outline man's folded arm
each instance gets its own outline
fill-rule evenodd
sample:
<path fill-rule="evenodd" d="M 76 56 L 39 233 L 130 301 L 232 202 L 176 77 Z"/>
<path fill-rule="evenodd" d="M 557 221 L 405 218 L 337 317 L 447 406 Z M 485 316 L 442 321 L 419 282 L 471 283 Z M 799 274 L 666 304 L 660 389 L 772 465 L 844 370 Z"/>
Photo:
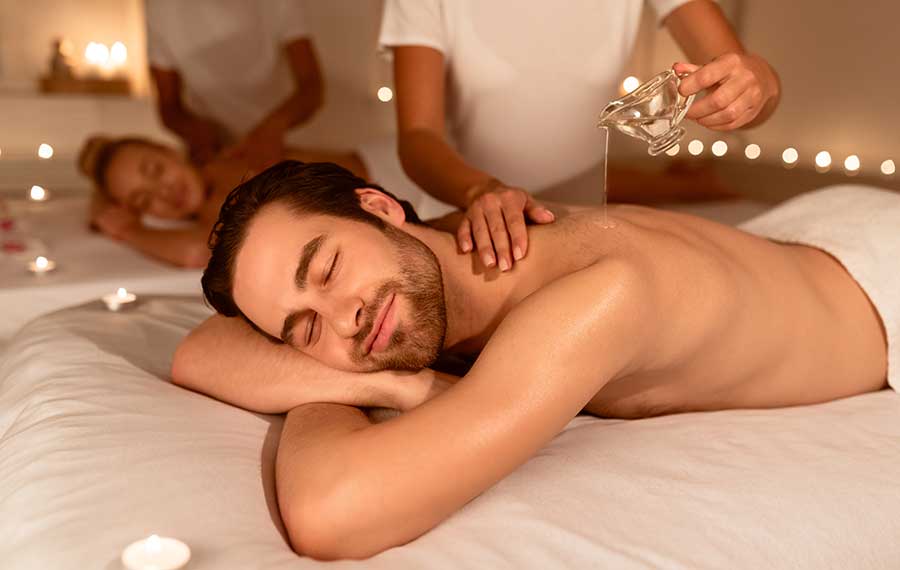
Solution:
<path fill-rule="evenodd" d="M 430 370 L 415 374 L 387 371 L 372 373 L 357 373 L 335 370 L 288 346 L 275 344 L 264 338 L 241 319 L 213 315 L 182 340 L 174 356 L 171 374 L 174 383 L 237 406 L 261 413 L 282 413 L 309 402 L 332 402 L 352 405 L 408 409 L 431 397 L 443 387 L 442 380 Z"/>
<path fill-rule="evenodd" d="M 384 423 L 372 424 L 358 409 L 337 405 L 308 405 L 291 411 L 286 421 L 277 458 L 276 479 L 280 509 L 293 547 L 300 553 L 323 559 L 366 557 L 407 542 L 428 531 L 527 460 L 562 429 L 611 378 L 631 373 L 650 341 L 643 325 L 654 311 L 644 274 L 628 264 L 612 259 L 560 279 L 522 302 L 500 325 L 470 373 L 444 393 L 405 414 Z"/>

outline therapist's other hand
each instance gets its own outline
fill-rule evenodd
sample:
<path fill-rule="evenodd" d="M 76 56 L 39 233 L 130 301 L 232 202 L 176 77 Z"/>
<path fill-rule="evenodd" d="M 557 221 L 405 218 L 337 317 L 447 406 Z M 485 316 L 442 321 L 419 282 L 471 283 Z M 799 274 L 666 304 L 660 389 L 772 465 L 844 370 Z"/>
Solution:
<path fill-rule="evenodd" d="M 131 231 L 140 226 L 140 219 L 137 214 L 126 208 L 118 205 L 112 204 L 99 208 L 92 213 L 92 225 L 111 238 L 118 240 L 125 240 Z"/>
<path fill-rule="evenodd" d="M 502 272 L 512 268 L 515 261 L 519 261 L 527 254 L 528 242 L 526 227 L 526 215 L 529 221 L 541 224 L 549 223 L 555 220 L 555 215 L 523 189 L 504 185 L 495 178 L 469 189 L 467 193 L 469 206 L 456 234 L 458 244 L 462 252 L 466 253 L 476 249 L 483 264 L 487 267 L 497 266 Z"/>
<path fill-rule="evenodd" d="M 261 127 L 249 132 L 240 142 L 224 151 L 223 155 L 227 158 L 243 158 L 249 167 L 257 171 L 261 171 L 283 159 L 285 150 L 283 140 L 284 132 Z"/>
<path fill-rule="evenodd" d="M 779 81 L 775 72 L 763 58 L 749 54 L 729 53 L 718 57 L 711 62 L 702 66 L 686 63 L 675 63 L 672 69 L 678 74 L 690 74 L 682 79 L 679 90 L 682 95 L 688 96 L 707 89 L 706 95 L 695 102 L 685 116 L 712 130 L 729 131 L 749 124 L 756 118 L 770 100 L 777 99 L 780 93 Z"/>

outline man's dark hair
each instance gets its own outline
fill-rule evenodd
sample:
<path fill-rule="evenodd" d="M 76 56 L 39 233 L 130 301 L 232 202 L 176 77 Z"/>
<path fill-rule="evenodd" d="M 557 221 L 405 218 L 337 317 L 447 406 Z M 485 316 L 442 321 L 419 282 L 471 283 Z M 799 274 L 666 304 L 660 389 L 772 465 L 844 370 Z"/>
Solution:
<path fill-rule="evenodd" d="M 369 183 L 334 163 L 305 163 L 297 161 L 284 161 L 271 167 L 233 189 L 223 203 L 216 223 L 211 230 L 208 244 L 211 251 L 211 256 L 201 281 L 205 298 L 214 309 L 226 317 L 241 316 L 257 330 L 263 332 L 243 314 L 237 306 L 232 295 L 235 258 L 245 238 L 249 223 L 264 206 L 275 203 L 281 203 L 297 214 L 323 214 L 368 223 L 380 229 L 385 229 L 385 222 L 362 208 L 355 190 L 359 188 L 372 188 L 380 191 L 401 203 L 408 222 L 422 224 L 410 203 L 398 199 L 378 185 Z"/>

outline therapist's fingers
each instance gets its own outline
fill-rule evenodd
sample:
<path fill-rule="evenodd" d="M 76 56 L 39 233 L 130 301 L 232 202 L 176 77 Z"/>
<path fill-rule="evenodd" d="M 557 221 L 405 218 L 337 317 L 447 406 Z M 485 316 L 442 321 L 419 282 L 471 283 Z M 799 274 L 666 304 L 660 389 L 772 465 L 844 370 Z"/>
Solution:
<path fill-rule="evenodd" d="M 493 267 L 496 261 L 493 244 L 486 220 L 482 212 L 479 207 L 476 214 L 469 217 L 472 225 L 472 233 L 475 243 L 475 247 L 482 262 L 487 267 Z"/>
<path fill-rule="evenodd" d="M 699 92 L 704 89 L 710 88 L 729 76 L 730 72 L 739 64 L 740 60 L 736 54 L 727 54 L 717 58 L 689 75 L 681 80 L 679 87 L 679 92 L 684 96 L 688 96 Z"/>
<path fill-rule="evenodd" d="M 757 114 L 759 110 L 754 104 L 755 99 L 752 93 L 748 92 L 743 92 L 736 99 L 723 109 L 710 114 L 697 120 L 698 123 L 708 128 L 718 127 L 738 122 L 746 116 L 750 114 L 750 121 Z"/>
<path fill-rule="evenodd" d="M 525 220 L 525 214 L 523 209 L 514 204 L 505 204 L 502 209 L 502 212 L 509 235 L 509 240 L 512 246 L 512 257 L 514 261 L 519 261 L 527 254 L 528 239 Z"/>
<path fill-rule="evenodd" d="M 504 216 L 500 197 L 496 195 L 484 195 L 485 200 L 484 215 L 490 234 L 496 256 L 496 262 L 501 271 L 508 271 L 512 266 L 512 259 L 509 234 L 507 230 L 507 224 Z"/>
<path fill-rule="evenodd" d="M 703 119 L 726 110 L 742 96 L 746 89 L 750 86 L 750 82 L 743 79 L 733 79 L 726 82 L 714 89 L 698 100 L 689 108 L 685 116 L 689 119 L 695 120 L 699 122 Z M 729 119 L 734 120 L 736 116 Z"/>
<path fill-rule="evenodd" d="M 457 243 L 462 253 L 469 253 L 472 249 L 472 225 L 468 218 L 463 218 L 457 230 L 456 235 Z"/>
<path fill-rule="evenodd" d="M 702 66 L 684 62 L 677 62 L 673 64 L 672 69 L 679 75 L 683 75 L 693 73 L 701 68 Z"/>

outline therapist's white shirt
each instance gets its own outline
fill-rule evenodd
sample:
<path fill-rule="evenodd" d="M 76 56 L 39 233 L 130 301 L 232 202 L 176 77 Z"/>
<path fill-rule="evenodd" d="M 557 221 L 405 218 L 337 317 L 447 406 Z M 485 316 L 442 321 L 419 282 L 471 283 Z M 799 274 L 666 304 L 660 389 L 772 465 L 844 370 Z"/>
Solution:
<path fill-rule="evenodd" d="M 182 78 L 188 106 L 200 115 L 214 119 L 227 129 L 232 139 L 238 138 L 251 129 L 297 88 L 284 51 L 285 44 L 309 36 L 305 18 L 298 0 L 146 0 L 148 58 L 151 65 L 162 69 L 177 70 Z"/>
<path fill-rule="evenodd" d="M 509 184 L 538 192 L 580 174 L 601 161 L 603 146 L 595 123 L 601 109 L 616 96 L 637 34 L 643 0 L 567 0 L 560 2 L 545 0 L 386 0 L 379 43 L 384 48 L 407 45 L 423 45 L 443 53 L 447 70 L 447 100 L 448 128 L 457 148 L 469 163 Z M 687 0 L 652 0 L 659 21 Z"/>

